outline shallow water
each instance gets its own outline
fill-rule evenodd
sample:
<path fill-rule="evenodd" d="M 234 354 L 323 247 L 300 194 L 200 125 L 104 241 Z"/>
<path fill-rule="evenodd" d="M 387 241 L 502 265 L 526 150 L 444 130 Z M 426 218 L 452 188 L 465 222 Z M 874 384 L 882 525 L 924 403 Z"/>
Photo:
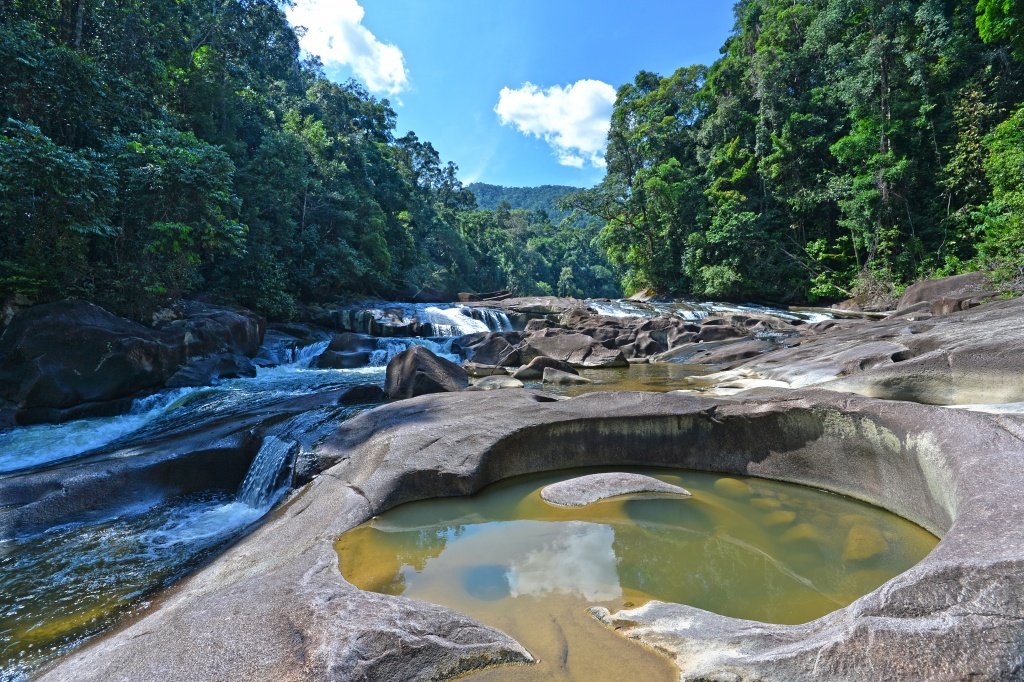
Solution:
<path fill-rule="evenodd" d="M 0 542 L 0 680 L 26 679 L 35 667 L 114 624 L 121 616 L 143 606 L 153 594 L 196 567 L 216 549 L 257 520 L 267 511 L 234 501 L 229 493 L 190 496 L 169 501 L 138 515 L 128 514 L 96 524 L 74 524 L 56 528 L 42 535 Z"/>
<path fill-rule="evenodd" d="M 564 386 L 534 381 L 523 382 L 526 387 L 564 396 L 571 397 L 601 391 L 627 391 L 664 392 L 683 389 L 694 390 L 700 387 L 699 377 L 708 373 L 711 369 L 707 366 L 676 363 L 642 363 L 619 368 L 585 369 L 577 370 L 579 375 L 594 382 L 589 384 L 571 385 Z"/>
<path fill-rule="evenodd" d="M 336 544 L 342 575 L 359 588 L 447 605 L 513 635 L 541 662 L 535 667 L 487 671 L 482 678 L 541 679 L 674 679 L 677 673 L 664 658 L 625 640 L 592 619 L 585 608 L 601 604 L 613 610 L 641 605 L 653 599 L 683 603 L 733 617 L 787 624 L 803 623 L 843 607 L 920 561 L 938 542 L 929 532 L 884 510 L 815 489 L 771 481 L 665 469 L 631 469 L 690 489 L 693 498 L 626 496 L 575 509 L 558 508 L 540 500 L 539 489 L 548 484 L 597 469 L 520 477 L 493 485 L 474 497 L 421 501 L 392 509 L 342 536 Z"/>

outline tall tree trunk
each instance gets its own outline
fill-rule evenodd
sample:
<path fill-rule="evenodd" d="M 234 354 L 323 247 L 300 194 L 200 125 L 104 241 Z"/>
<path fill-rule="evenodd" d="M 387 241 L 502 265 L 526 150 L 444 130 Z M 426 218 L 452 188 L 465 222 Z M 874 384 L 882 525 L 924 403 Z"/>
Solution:
<path fill-rule="evenodd" d="M 86 0 L 77 0 L 76 14 L 73 41 L 73 45 L 76 50 L 80 50 L 81 48 L 85 8 Z"/>

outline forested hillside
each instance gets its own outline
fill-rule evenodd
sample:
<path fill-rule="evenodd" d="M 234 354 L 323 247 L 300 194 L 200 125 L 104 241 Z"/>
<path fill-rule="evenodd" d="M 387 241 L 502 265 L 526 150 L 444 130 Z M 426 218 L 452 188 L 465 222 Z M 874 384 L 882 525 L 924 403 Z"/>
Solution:
<path fill-rule="evenodd" d="M 563 218 L 569 213 L 559 207 L 558 202 L 564 197 L 578 190 L 577 187 L 558 185 L 545 185 L 534 187 L 506 187 L 479 182 L 475 182 L 466 186 L 476 197 L 478 207 L 487 210 L 494 210 L 503 203 L 507 203 L 511 209 L 521 209 L 535 211 L 542 210 L 546 212 L 555 220 Z"/>
<path fill-rule="evenodd" d="M 789 301 L 834 300 L 857 294 L 886 297 L 920 276 L 982 269 L 1007 282 L 1022 279 L 1024 236 L 1023 0 L 742 0 L 736 4 L 736 27 L 712 66 L 686 66 L 668 76 L 644 72 L 619 89 L 609 136 L 606 177 L 598 187 L 575 193 L 556 185 L 537 188 L 462 187 L 455 166 L 413 133 L 398 134 L 393 107 L 353 82 L 332 83 L 317 60 L 301 56 L 296 35 L 276 0 L 162 0 L 123 2 L 0 0 L 0 298 L 39 302 L 77 296 L 139 318 L 172 297 L 201 295 L 287 318 L 301 303 L 427 289 L 451 291 L 510 289 L 520 294 L 615 295 L 623 287 L 704 298 Z"/>
<path fill-rule="evenodd" d="M 627 289 L 647 288 L 702 297 L 792 300 L 844 298 L 855 293 L 882 295 L 923 275 L 987 268 L 1005 281 L 1020 277 L 1024 260 L 1024 94 L 1021 77 L 1023 3 L 1018 0 L 742 0 L 735 5 L 736 27 L 713 66 L 687 66 L 666 77 L 645 71 L 619 89 L 609 139 L 607 176 L 599 187 L 573 197 L 573 206 L 608 222 L 601 238 L 614 262 L 625 268 Z"/>
<path fill-rule="evenodd" d="M 576 231 L 560 238 L 552 225 L 522 229 L 504 216 L 470 213 L 476 202 L 429 142 L 395 132 L 395 114 L 388 101 L 375 99 L 356 83 L 335 84 L 326 78 L 318 62 L 304 59 L 279 3 L 272 0 L 165 0 L 115 3 L 2 0 L 0 6 L 0 225 L 0 299 L 19 295 L 33 302 L 80 296 L 137 318 L 174 296 L 199 294 L 246 305 L 273 316 L 288 317 L 299 302 L 326 300 L 349 294 L 387 294 L 395 290 L 514 289 L 523 294 L 578 288 L 560 249 L 580 250 Z"/>

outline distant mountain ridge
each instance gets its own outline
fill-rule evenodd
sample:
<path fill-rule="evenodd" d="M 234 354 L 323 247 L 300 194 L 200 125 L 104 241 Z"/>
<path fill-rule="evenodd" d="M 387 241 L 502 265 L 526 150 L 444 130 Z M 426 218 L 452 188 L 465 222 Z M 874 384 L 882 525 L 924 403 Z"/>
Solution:
<path fill-rule="evenodd" d="M 556 205 L 557 200 L 566 195 L 581 190 L 577 187 L 557 185 L 544 185 L 536 187 L 507 187 L 477 182 L 469 184 L 467 188 L 476 196 L 478 207 L 485 210 L 494 210 L 503 202 L 507 202 L 512 209 L 543 210 L 547 212 L 552 220 L 556 222 L 565 217 L 567 213 L 558 209 Z"/>

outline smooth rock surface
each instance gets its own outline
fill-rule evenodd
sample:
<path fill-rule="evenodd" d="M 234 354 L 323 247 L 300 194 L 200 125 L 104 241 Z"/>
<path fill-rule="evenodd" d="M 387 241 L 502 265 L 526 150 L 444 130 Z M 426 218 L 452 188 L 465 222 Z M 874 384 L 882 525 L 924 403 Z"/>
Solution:
<path fill-rule="evenodd" d="M 543 383 L 548 383 L 558 385 L 579 385 L 593 383 L 593 381 L 580 376 L 576 373 L 570 373 L 551 367 L 547 367 L 543 370 L 542 379 Z"/>
<path fill-rule="evenodd" d="M 42 680 L 163 680 L 171 669 L 183 680 L 319 680 L 443 678 L 492 664 L 528 660 L 526 653 L 506 636 L 446 609 L 406 599 L 362 592 L 343 581 L 332 543 L 341 533 L 395 505 L 431 497 L 472 494 L 491 483 L 515 475 L 580 466 L 673 466 L 763 477 L 814 486 L 885 507 L 942 536 L 941 544 L 919 564 L 844 608 L 805 625 L 787 626 L 737 620 L 682 605 L 655 602 L 616 614 L 595 608 L 597 618 L 630 638 L 669 653 L 685 680 L 808 681 L 1019 679 L 1024 666 L 1024 510 L 1018 496 L 1024 485 L 1024 420 L 812 390 L 750 392 L 731 400 L 649 393 L 602 393 L 553 402 L 536 393 L 524 390 L 430 395 L 385 405 L 344 422 L 317 450 L 320 466 L 330 467 L 255 530 L 198 573 L 180 583 L 138 620 L 66 657 L 41 675 Z M 785 533 L 805 532 L 798 523 Z"/>
<path fill-rule="evenodd" d="M 810 326 L 797 342 L 747 361 L 720 375 L 703 378 L 725 382 L 737 378 L 779 381 L 795 388 L 816 385 L 836 391 L 853 392 L 864 396 L 939 405 L 961 405 L 987 403 L 1024 402 L 1024 297 L 987 304 L 939 318 L 919 319 L 913 314 L 877 321 L 834 320 Z"/>
<path fill-rule="evenodd" d="M 385 392 L 391 399 L 404 399 L 432 393 L 459 391 L 469 386 L 468 374 L 462 367 L 436 355 L 426 348 L 414 345 L 392 358 L 387 367 L 386 372 Z"/>
<path fill-rule="evenodd" d="M 524 388 L 524 384 L 519 380 L 510 376 L 501 376 L 495 375 L 482 378 L 476 381 L 470 386 L 469 390 L 489 390 L 512 389 Z"/>
<path fill-rule="evenodd" d="M 652 477 L 638 474 L 612 472 L 582 476 L 549 485 L 542 489 L 540 495 L 542 499 L 551 504 L 568 507 L 580 507 L 614 497 L 633 494 L 655 494 L 688 497 L 692 494 L 682 487 L 669 484 Z"/>

